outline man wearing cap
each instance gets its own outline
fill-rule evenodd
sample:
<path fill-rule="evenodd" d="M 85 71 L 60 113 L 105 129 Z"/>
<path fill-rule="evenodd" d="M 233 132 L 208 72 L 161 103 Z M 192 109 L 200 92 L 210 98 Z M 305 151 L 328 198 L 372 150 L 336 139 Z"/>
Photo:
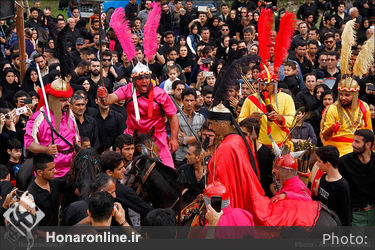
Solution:
<path fill-rule="evenodd" d="M 124 133 L 132 135 L 136 129 L 140 133 L 146 133 L 154 127 L 155 131 L 153 137 L 154 142 L 159 148 L 159 156 L 164 164 L 173 168 L 174 166 L 171 153 L 174 153 L 178 148 L 178 138 L 179 124 L 177 114 L 177 110 L 171 99 L 165 91 L 153 85 L 151 81 L 151 75 L 152 73 L 148 67 L 142 63 L 138 63 L 134 68 L 132 72 L 133 84 L 129 84 L 120 88 L 108 96 L 105 87 L 98 88 L 98 96 L 101 102 L 109 105 L 121 100 L 125 100 L 125 106 L 127 111 L 128 117 L 126 121 L 127 127 Z M 166 131 L 164 114 L 169 119 L 171 130 L 171 138 L 169 139 Z"/>
<path fill-rule="evenodd" d="M 340 153 L 340 157 L 353 151 L 352 145 L 355 131 L 359 129 L 367 129 L 372 130 L 371 114 L 368 105 L 364 102 L 358 99 L 359 87 L 357 81 L 350 77 L 340 80 L 338 87 L 339 96 L 336 102 L 326 108 L 322 115 L 320 135 L 324 146 L 329 145 L 336 146 Z"/>
<path fill-rule="evenodd" d="M 24 138 L 25 144 L 25 148 L 29 151 L 35 154 L 42 153 L 46 153 L 55 157 L 54 160 L 56 168 L 56 172 L 55 177 L 63 177 L 69 171 L 74 152 L 73 145 L 75 143 L 79 144 L 80 140 L 78 128 L 73 114 L 69 107 L 69 100 L 73 93 L 73 91 L 70 84 L 61 79 L 57 79 L 50 84 L 46 85 L 45 89 L 48 101 L 49 110 L 51 121 L 49 117 L 42 93 L 42 89 L 38 89 L 38 93 L 41 97 L 36 110 L 37 110 L 29 119 L 26 125 L 26 132 Z M 51 134 L 53 130 L 53 136 Z"/>
<path fill-rule="evenodd" d="M 208 171 L 209 175 L 207 183 L 210 183 L 214 181 L 219 181 L 227 188 L 233 207 L 240 208 L 250 211 L 251 209 L 251 200 L 248 192 L 253 176 L 259 173 L 255 155 L 252 145 L 247 138 L 243 138 L 237 133 L 239 133 L 233 125 L 235 121 L 231 111 L 224 104 L 220 103 L 208 110 L 208 116 L 209 128 L 215 132 L 216 138 L 224 138 L 217 148 L 215 153 L 211 158 L 208 167 Z M 264 192 L 258 181 L 259 186 L 257 187 Z M 247 142 L 247 146 L 244 140 L 245 139 Z"/>
<path fill-rule="evenodd" d="M 270 137 L 279 145 L 283 142 L 289 133 L 289 128 L 292 127 L 295 114 L 295 105 L 291 96 L 283 92 L 279 92 L 277 87 L 279 79 L 275 72 L 267 69 L 262 71 L 258 80 L 260 84 L 260 92 L 250 95 L 245 101 L 238 119 L 240 122 L 248 117 L 254 117 L 260 121 L 260 127 L 259 140 L 263 145 L 271 146 L 272 144 Z"/>
<path fill-rule="evenodd" d="M 276 181 L 281 184 L 281 187 L 274 197 L 270 198 L 272 202 L 276 202 L 284 199 L 295 200 L 312 201 L 311 194 L 309 190 L 296 173 L 298 173 L 298 165 L 296 160 L 289 154 L 285 154 L 287 155 L 282 155 L 277 158 L 274 165 L 272 172 L 275 177 Z"/>
<path fill-rule="evenodd" d="M 80 37 L 76 39 L 75 48 L 76 48 L 71 54 L 71 56 L 73 61 L 74 67 L 77 67 L 79 63 L 81 60 L 81 54 L 80 52 L 82 48 L 83 48 L 85 43 L 84 38 Z"/>

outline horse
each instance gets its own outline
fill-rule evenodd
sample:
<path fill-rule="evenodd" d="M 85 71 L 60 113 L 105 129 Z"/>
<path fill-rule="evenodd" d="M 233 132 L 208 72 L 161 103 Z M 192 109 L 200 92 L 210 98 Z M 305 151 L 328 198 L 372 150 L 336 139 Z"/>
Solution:
<path fill-rule="evenodd" d="M 151 202 L 154 208 L 172 208 L 177 214 L 181 208 L 182 210 L 182 216 L 181 218 L 182 224 L 188 224 L 194 218 L 193 214 L 198 212 L 196 208 L 203 203 L 203 198 L 193 191 L 186 188 L 182 190 L 182 185 L 177 182 L 180 175 L 176 170 L 165 165 L 161 162 L 158 154 L 159 150 L 157 146 L 152 139 L 153 129 L 146 134 L 138 134 L 136 130 L 134 133 L 135 143 L 135 156 L 131 164 L 129 164 L 125 173 L 126 179 L 125 184 L 133 188 L 140 197 L 147 201 Z M 182 205 L 180 205 L 180 193 L 182 193 Z"/>
<path fill-rule="evenodd" d="M 181 185 L 178 183 L 179 173 L 175 170 L 165 165 L 161 162 L 144 155 L 138 155 L 133 160 L 131 164 L 127 167 L 125 174 L 127 180 L 125 184 L 133 188 L 141 198 L 151 203 L 154 208 L 171 208 L 178 214 L 181 208 L 182 213 L 181 218 L 181 224 L 187 225 L 192 222 L 192 220 L 199 212 L 197 208 L 200 208 L 203 202 L 203 198 L 195 193 L 186 188 L 181 191 Z M 182 191 L 182 204 L 180 208 L 180 193 Z"/>

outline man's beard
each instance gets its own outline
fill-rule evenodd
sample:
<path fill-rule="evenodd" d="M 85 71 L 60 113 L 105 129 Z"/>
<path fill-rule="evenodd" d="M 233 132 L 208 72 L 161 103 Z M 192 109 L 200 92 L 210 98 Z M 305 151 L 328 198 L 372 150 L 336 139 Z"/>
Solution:
<path fill-rule="evenodd" d="M 348 107 L 352 105 L 352 101 L 348 102 L 350 103 L 343 104 L 341 100 L 340 102 L 341 106 L 345 108 Z"/>
<path fill-rule="evenodd" d="M 96 71 L 91 71 L 91 74 L 95 76 L 99 76 L 100 75 L 100 71 L 98 71 L 94 70 Z"/>
<path fill-rule="evenodd" d="M 358 148 L 354 148 L 353 146 L 353 153 L 357 154 L 361 154 L 365 152 L 366 148 L 365 150 L 365 146 Z"/>

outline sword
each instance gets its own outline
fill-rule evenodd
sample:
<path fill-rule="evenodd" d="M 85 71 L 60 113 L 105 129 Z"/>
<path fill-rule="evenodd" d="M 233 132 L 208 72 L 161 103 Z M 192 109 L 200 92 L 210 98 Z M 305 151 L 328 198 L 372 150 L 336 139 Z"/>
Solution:
<path fill-rule="evenodd" d="M 50 125 L 51 133 L 52 144 L 54 144 L 54 140 L 52 124 L 50 113 L 50 111 L 48 101 L 45 90 L 44 85 L 41 74 L 40 69 L 38 64 L 36 62 L 36 66 L 39 79 L 43 95 L 44 101 L 45 99 L 45 103 L 47 114 L 47 116 L 50 122 L 51 126 Z"/>
<path fill-rule="evenodd" d="M 183 119 L 188 126 L 191 131 L 199 144 L 200 144 L 200 147 L 202 147 L 202 144 L 197 134 L 191 126 L 185 114 L 182 109 L 181 109 L 173 96 L 170 96 L 175 105 L 180 113 Z"/>

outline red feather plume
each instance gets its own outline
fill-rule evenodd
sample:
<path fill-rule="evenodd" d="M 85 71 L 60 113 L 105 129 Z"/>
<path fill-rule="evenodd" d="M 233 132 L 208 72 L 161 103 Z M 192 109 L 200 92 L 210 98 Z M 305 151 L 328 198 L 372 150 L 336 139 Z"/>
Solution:
<path fill-rule="evenodd" d="M 124 9 L 121 7 L 115 10 L 111 17 L 110 24 L 110 26 L 114 31 L 120 43 L 123 50 L 129 61 L 133 61 L 132 60 L 136 54 L 135 45 L 131 37 L 131 31 L 129 27 L 129 21 L 125 19 L 125 14 Z"/>
<path fill-rule="evenodd" d="M 258 33 L 259 51 L 259 55 L 261 58 L 263 63 L 268 64 L 268 63 L 270 59 L 270 54 L 269 47 L 272 46 L 272 42 L 273 42 L 271 38 L 272 33 L 273 21 L 273 13 L 271 9 L 267 9 L 263 8 L 259 17 L 258 24 Z M 263 68 L 262 63 L 261 66 Z"/>
<path fill-rule="evenodd" d="M 289 13 L 291 12 L 286 11 L 285 15 L 281 18 L 280 23 L 279 30 L 277 35 L 275 39 L 274 56 L 274 68 L 277 72 L 279 68 L 282 63 L 283 60 L 287 54 L 289 48 L 291 43 L 293 34 L 294 34 L 296 22 L 296 17 L 294 13 Z"/>
<path fill-rule="evenodd" d="M 155 2 L 151 4 L 152 9 L 149 14 L 148 17 L 147 21 L 144 27 L 144 39 L 143 43 L 144 47 L 144 54 L 149 61 L 156 52 L 158 48 L 157 31 L 160 22 L 161 12 L 161 8 L 157 2 Z"/>

